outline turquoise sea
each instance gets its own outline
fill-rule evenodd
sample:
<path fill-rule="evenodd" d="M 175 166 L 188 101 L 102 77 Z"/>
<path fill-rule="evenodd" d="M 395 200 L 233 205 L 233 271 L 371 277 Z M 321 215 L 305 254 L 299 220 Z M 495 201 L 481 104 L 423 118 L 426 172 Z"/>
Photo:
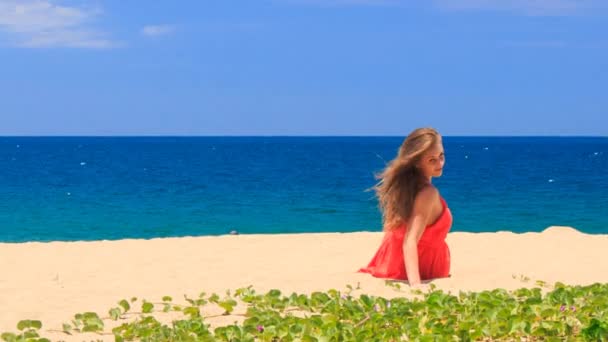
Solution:
<path fill-rule="evenodd" d="M 0 137 L 0 241 L 9 242 L 67 240 L 89 240 L 227 234 L 233 229 L 242 234 L 270 233 L 381 231 L 381 217 L 373 192 L 367 190 L 375 184 L 374 174 L 395 156 L 403 137 Z M 443 177 L 433 180 L 451 209 L 454 217 L 453 231 L 481 232 L 507 230 L 516 232 L 541 231 L 551 225 L 571 226 L 588 233 L 608 233 L 608 137 L 444 137 L 446 164 Z"/>

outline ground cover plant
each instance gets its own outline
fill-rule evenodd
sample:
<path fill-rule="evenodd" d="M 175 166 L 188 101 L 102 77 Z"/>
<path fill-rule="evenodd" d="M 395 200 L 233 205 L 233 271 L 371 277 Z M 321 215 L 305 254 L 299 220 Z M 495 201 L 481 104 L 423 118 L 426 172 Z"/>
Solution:
<path fill-rule="evenodd" d="M 63 333 L 73 336 L 85 332 L 92 332 L 111 337 L 116 341 L 400 341 L 501 341 L 505 340 L 524 341 L 608 341 L 608 284 L 598 283 L 586 286 L 571 286 L 560 283 L 551 286 L 537 281 L 537 287 L 519 289 L 512 291 L 497 289 L 491 291 L 447 293 L 432 286 L 427 292 L 414 291 L 414 296 L 400 296 L 390 299 L 361 293 L 349 284 L 343 292 L 334 289 L 324 292 L 314 292 L 309 295 L 293 293 L 287 296 L 277 289 L 260 295 L 251 287 L 228 291 L 223 295 L 201 293 L 197 298 L 184 297 L 179 303 L 167 295 L 157 302 L 134 298 L 121 300 L 103 316 L 93 312 L 76 313 L 71 321 L 63 324 Z M 3 341 L 46 341 L 41 321 L 23 320 L 17 324 L 17 332 L 6 332 L 1 335 Z M 209 322 L 215 315 L 210 314 L 212 308 L 216 311 L 220 309 L 221 315 L 239 317 L 241 322 L 213 327 Z M 164 313 L 178 314 L 179 318 L 164 324 L 157 318 Z M 386 282 L 397 291 L 404 291 L 399 283 Z M 113 329 L 106 328 L 109 322 L 117 323 Z"/>

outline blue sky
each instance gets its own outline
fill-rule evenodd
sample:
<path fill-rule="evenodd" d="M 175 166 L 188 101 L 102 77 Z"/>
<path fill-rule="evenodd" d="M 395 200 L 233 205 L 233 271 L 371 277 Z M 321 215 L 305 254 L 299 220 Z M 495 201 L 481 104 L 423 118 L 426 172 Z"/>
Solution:
<path fill-rule="evenodd" d="M 608 135 L 608 0 L 366 0 L 118 1 L 0 0 L 0 135 L 404 135 L 417 126 L 433 126 L 446 135 Z"/>

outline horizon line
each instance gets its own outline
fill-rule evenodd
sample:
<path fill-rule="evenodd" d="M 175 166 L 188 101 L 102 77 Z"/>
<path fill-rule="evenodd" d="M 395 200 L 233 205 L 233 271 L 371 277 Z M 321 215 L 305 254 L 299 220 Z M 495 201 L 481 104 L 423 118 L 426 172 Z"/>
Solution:
<path fill-rule="evenodd" d="M 319 138 L 371 138 L 394 137 L 406 137 L 408 134 L 400 135 L 166 135 L 162 134 L 156 135 L 152 134 L 146 135 L 132 135 L 126 134 L 124 135 L 0 135 L 0 138 L 208 138 L 219 138 L 223 137 L 240 138 Z M 500 138 L 539 138 L 543 137 L 548 138 L 608 138 L 608 135 L 595 135 L 575 134 L 553 135 L 442 135 L 442 137 L 465 138 L 469 137 Z"/>

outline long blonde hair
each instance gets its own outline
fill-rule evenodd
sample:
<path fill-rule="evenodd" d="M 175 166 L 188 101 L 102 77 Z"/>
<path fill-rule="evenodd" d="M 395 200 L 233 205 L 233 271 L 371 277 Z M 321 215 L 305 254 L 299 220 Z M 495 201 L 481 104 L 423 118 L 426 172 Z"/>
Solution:
<path fill-rule="evenodd" d="M 397 157 L 388 163 L 384 170 L 375 176 L 379 181 L 372 189 L 375 191 L 379 201 L 379 207 L 382 213 L 383 223 L 384 230 L 389 230 L 397 227 L 406 222 L 410 215 L 413 207 L 415 196 L 419 192 L 426 182 L 423 176 L 416 166 L 425 151 L 426 151 L 435 144 L 441 141 L 441 136 L 434 128 L 419 128 L 410 133 L 405 139 L 399 149 Z"/>

